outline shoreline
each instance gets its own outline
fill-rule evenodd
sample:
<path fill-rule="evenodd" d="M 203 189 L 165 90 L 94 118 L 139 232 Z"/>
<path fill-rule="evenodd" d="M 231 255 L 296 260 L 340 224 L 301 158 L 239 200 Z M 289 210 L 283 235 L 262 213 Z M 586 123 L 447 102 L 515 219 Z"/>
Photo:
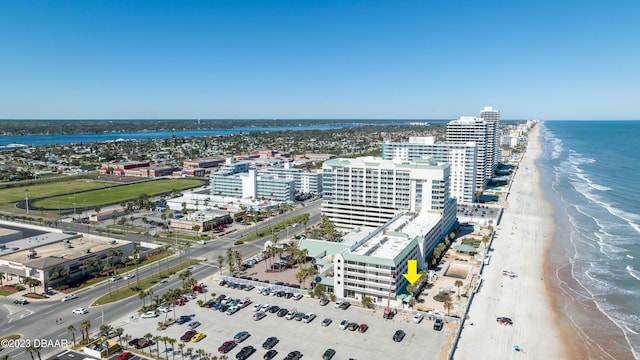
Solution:
<path fill-rule="evenodd" d="M 536 163 L 543 153 L 539 123 L 531 130 L 527 148 L 512 179 L 511 188 L 500 224 L 496 226 L 494 239 L 491 245 L 492 263 L 483 269 L 484 284 L 473 300 L 453 358 L 460 359 L 504 359 L 519 358 L 524 354 L 533 359 L 583 359 L 586 353 L 580 345 L 575 330 L 567 320 L 556 297 L 558 293 L 554 289 L 552 268 L 549 259 L 556 234 L 555 209 L 544 190 L 541 173 Z M 498 316 L 507 316 L 513 320 L 513 325 L 500 325 L 495 322 Z M 502 270 L 515 271 L 518 275 L 515 279 L 503 275 Z M 516 344 L 522 351 L 514 351 Z"/>

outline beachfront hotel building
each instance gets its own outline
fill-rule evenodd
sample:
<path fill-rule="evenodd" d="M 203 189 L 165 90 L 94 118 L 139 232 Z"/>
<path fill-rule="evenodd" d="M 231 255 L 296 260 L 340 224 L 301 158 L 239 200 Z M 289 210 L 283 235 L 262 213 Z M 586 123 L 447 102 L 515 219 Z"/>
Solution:
<path fill-rule="evenodd" d="M 492 156 L 489 152 L 488 146 L 489 126 L 487 122 L 482 118 L 470 116 L 463 116 L 458 119 L 450 121 L 447 125 L 446 130 L 446 142 L 450 144 L 466 144 L 472 142 L 476 143 L 477 149 L 476 178 L 476 191 L 480 192 L 484 190 L 486 184 L 491 177 L 493 173 L 488 171 L 491 167 L 490 163 Z"/>
<path fill-rule="evenodd" d="M 462 144 L 440 143 L 435 143 L 435 137 L 410 137 L 408 142 L 396 142 L 384 141 L 382 145 L 382 158 L 386 160 L 399 159 L 403 161 L 410 161 L 426 157 L 430 157 L 434 159 L 438 162 L 448 162 L 450 166 L 450 189 L 451 197 L 456 198 L 459 203 L 471 203 L 475 201 L 476 193 L 477 162 L 478 152 L 477 147 L 475 142 L 469 142 Z"/>
<path fill-rule="evenodd" d="M 322 184 L 323 192 L 322 213 L 340 229 L 351 229 L 362 226 L 377 227 L 382 226 L 401 212 L 426 212 L 438 214 L 444 217 L 456 219 L 456 200 L 450 197 L 449 185 L 450 167 L 448 163 L 440 163 L 431 158 L 423 158 L 405 162 L 397 160 L 385 160 L 373 157 L 362 157 L 352 159 L 340 158 L 324 161 L 322 169 Z"/>
<path fill-rule="evenodd" d="M 301 240 L 299 247 L 308 250 L 319 272 L 315 282 L 324 285 L 339 298 L 361 300 L 363 296 L 371 297 L 376 303 L 385 304 L 390 294 L 394 307 L 399 307 L 410 300 L 411 295 L 406 289 L 408 283 L 402 274 L 407 273 L 408 260 L 416 260 L 418 272 L 427 269 L 428 260 L 437 244 L 451 231 L 457 227 L 456 219 L 446 218 L 436 214 L 425 212 L 419 213 L 400 213 L 380 227 L 368 227 L 364 226 L 356 228 L 342 237 L 339 242 L 328 242 L 323 240 L 305 239 Z"/>
<path fill-rule="evenodd" d="M 479 116 L 487 122 L 488 126 L 487 151 L 488 157 L 488 173 L 491 178 L 501 158 L 500 143 L 501 132 L 500 129 L 500 115 L 499 111 L 489 106 L 484 107 Z"/>

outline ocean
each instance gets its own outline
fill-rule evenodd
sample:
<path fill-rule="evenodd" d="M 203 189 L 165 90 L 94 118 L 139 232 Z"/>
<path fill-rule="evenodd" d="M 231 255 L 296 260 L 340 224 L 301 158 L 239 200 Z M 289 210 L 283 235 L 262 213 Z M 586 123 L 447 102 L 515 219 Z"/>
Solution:
<path fill-rule="evenodd" d="M 555 207 L 556 233 L 550 256 L 550 262 L 560 288 L 560 308 L 568 317 L 579 339 L 587 345 L 591 358 L 615 359 L 626 358 L 640 359 L 640 184 L 640 167 L 637 162 L 640 151 L 640 121 L 544 121 L 541 130 L 544 152 L 538 161 L 547 195 Z"/>

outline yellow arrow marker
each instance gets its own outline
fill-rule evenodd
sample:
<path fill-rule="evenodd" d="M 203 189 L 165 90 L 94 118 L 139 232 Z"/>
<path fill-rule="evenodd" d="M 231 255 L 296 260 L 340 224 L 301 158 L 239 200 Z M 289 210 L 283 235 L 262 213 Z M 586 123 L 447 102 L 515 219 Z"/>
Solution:
<path fill-rule="evenodd" d="M 407 264 L 408 266 L 408 272 L 405 274 L 402 275 L 411 283 L 409 284 L 413 284 L 423 275 L 418 273 L 417 272 L 417 260 L 408 260 Z"/>

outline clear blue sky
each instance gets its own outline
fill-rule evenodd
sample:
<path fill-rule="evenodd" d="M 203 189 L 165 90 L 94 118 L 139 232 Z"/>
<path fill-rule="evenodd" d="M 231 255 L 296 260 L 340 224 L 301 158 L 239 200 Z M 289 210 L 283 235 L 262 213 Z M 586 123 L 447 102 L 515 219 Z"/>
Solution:
<path fill-rule="evenodd" d="M 171 1 L 59 0 L 55 1 L 1 0 L 0 5 L 0 118 L 234 118 L 371 118 L 452 119 L 462 115 L 477 115 L 484 105 L 500 109 L 503 119 L 640 119 L 640 0 L 605 1 L 601 0 L 465 1 L 448 0 L 434 1 L 334 1 L 286 0 Z"/>

